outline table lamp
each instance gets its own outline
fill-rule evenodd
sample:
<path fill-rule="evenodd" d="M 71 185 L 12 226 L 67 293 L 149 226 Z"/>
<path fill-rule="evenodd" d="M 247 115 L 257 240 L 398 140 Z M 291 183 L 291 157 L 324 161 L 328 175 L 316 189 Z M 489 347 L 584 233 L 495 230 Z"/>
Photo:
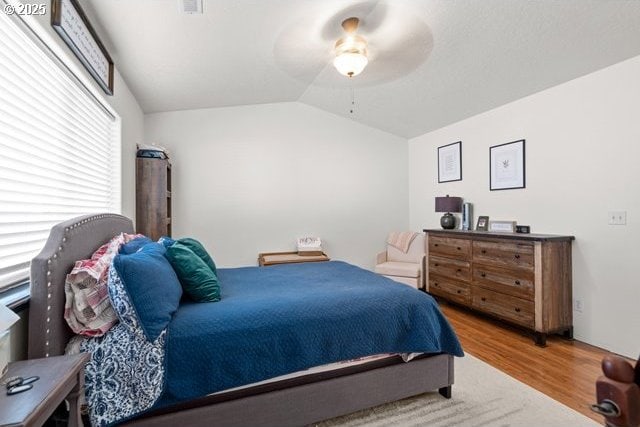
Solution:
<path fill-rule="evenodd" d="M 462 197 L 450 197 L 447 194 L 446 197 L 435 197 L 435 212 L 446 212 L 441 218 L 440 223 L 443 229 L 455 229 L 455 217 L 450 213 L 454 212 L 458 213 L 461 212 L 462 204 Z"/>

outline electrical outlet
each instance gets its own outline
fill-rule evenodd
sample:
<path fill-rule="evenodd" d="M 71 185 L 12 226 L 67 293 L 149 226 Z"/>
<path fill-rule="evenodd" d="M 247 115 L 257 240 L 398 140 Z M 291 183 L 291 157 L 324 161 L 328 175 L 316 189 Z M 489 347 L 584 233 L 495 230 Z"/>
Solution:
<path fill-rule="evenodd" d="M 582 313 L 583 309 L 582 301 L 578 299 L 575 299 L 574 302 L 574 311 L 581 313 Z"/>
<path fill-rule="evenodd" d="M 626 225 L 626 211 L 612 211 L 608 212 L 608 224 L 611 225 Z"/>

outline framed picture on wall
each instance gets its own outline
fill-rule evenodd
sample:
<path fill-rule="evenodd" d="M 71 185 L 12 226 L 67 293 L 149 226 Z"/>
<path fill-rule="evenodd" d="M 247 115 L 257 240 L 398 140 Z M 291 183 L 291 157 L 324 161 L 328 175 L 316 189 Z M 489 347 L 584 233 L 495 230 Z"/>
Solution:
<path fill-rule="evenodd" d="M 490 147 L 490 191 L 498 190 L 515 189 L 525 188 L 525 139 Z"/>
<path fill-rule="evenodd" d="M 438 182 L 441 183 L 445 182 L 458 181 L 462 180 L 461 148 L 461 141 L 439 147 L 438 148 Z"/>
<path fill-rule="evenodd" d="M 106 49 L 89 21 L 78 0 L 52 0 L 51 25 L 96 81 L 106 94 L 113 95 L 114 87 L 114 64 Z"/>

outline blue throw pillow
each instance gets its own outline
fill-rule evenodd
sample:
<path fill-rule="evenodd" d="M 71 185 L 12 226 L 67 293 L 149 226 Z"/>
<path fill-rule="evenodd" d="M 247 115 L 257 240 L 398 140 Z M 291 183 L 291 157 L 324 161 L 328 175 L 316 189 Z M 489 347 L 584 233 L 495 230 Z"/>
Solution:
<path fill-rule="evenodd" d="M 134 239 L 127 243 L 122 245 L 119 250 L 119 254 L 132 254 L 136 252 L 141 249 L 144 245 L 154 242 L 149 238 L 145 236 L 139 237 Z"/>
<path fill-rule="evenodd" d="M 182 294 L 182 288 L 178 278 L 171 265 L 165 257 L 166 248 L 161 244 L 157 243 L 149 243 L 130 255 L 120 253 L 114 257 L 113 266 L 118 274 L 130 298 L 142 328 L 148 340 L 153 342 L 167 326 L 178 307 Z"/>

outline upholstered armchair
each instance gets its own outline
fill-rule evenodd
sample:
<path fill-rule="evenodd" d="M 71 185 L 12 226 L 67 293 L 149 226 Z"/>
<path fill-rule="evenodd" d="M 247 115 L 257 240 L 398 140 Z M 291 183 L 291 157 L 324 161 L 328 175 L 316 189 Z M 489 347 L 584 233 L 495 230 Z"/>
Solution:
<path fill-rule="evenodd" d="M 419 289 L 424 288 L 425 256 L 425 238 L 423 233 L 417 233 L 411 242 L 406 252 L 388 243 L 386 251 L 377 254 L 375 272 L 391 279 Z"/>

